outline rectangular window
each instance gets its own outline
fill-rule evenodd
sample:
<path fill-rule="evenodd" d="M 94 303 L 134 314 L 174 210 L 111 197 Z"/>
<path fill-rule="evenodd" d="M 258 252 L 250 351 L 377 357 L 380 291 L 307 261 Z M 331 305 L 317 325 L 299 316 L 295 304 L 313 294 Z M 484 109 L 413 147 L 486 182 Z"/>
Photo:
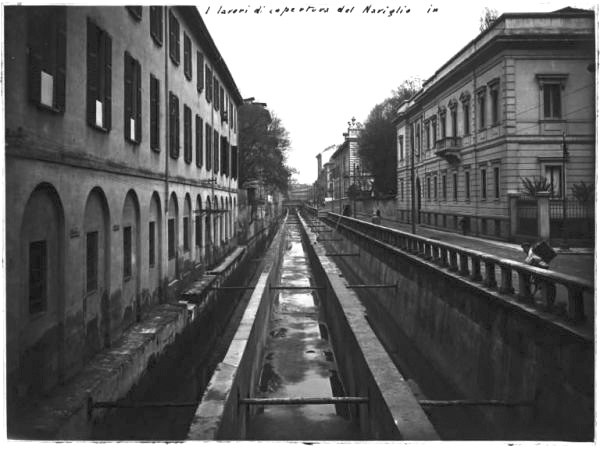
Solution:
<path fill-rule="evenodd" d="M 547 180 L 551 185 L 550 191 L 553 198 L 562 197 L 563 194 L 562 189 L 562 166 L 556 165 L 552 166 L 545 166 L 545 176 Z"/>
<path fill-rule="evenodd" d="M 175 258 L 175 220 L 174 218 L 170 218 L 169 220 L 168 218 L 168 259 L 170 260 Z"/>
<path fill-rule="evenodd" d="M 189 251 L 190 248 L 189 243 L 189 217 L 184 217 L 183 220 L 183 247 L 184 251 Z"/>
<path fill-rule="evenodd" d="M 206 63 L 205 68 L 205 94 L 206 100 L 209 104 L 212 100 L 213 88 L 213 78 L 212 71 L 208 66 Z"/>
<path fill-rule="evenodd" d="M 201 247 L 202 234 L 201 229 L 202 220 L 200 215 L 196 215 L 195 218 L 195 243 L 196 247 Z"/>
<path fill-rule="evenodd" d="M 123 227 L 123 277 L 126 279 L 131 277 L 132 273 L 132 230 L 131 226 Z"/>
<path fill-rule="evenodd" d="M 150 140 L 151 150 L 160 151 L 160 81 L 151 74 L 150 77 Z"/>
<path fill-rule="evenodd" d="M 191 113 L 191 109 L 186 105 L 184 105 L 184 161 L 189 165 L 192 161 L 192 132 Z"/>
<path fill-rule="evenodd" d="M 220 107 L 219 100 L 219 82 L 217 78 L 213 74 L 213 104 L 215 111 L 219 111 Z"/>
<path fill-rule="evenodd" d="M 155 225 L 156 225 L 154 221 L 150 221 L 152 222 L 149 222 L 149 267 L 152 267 L 151 268 L 155 266 L 155 245 L 156 239 L 155 241 L 156 234 Z"/>
<path fill-rule="evenodd" d="M 499 167 L 496 167 L 493 169 L 494 173 L 494 195 L 496 199 L 500 199 L 500 186 L 499 171 Z"/>
<path fill-rule="evenodd" d="M 214 157 L 213 164 L 213 169 L 214 173 L 218 173 L 219 169 L 219 135 L 217 130 L 213 130 L 213 159 Z"/>
<path fill-rule="evenodd" d="M 29 313 L 34 314 L 42 312 L 46 310 L 47 279 L 47 245 L 45 241 L 30 242 L 29 251 Z"/>
<path fill-rule="evenodd" d="M 203 121 L 199 115 L 195 115 L 195 125 L 196 137 L 195 141 L 196 149 L 196 163 L 197 167 L 202 167 L 203 163 Z"/>
<path fill-rule="evenodd" d="M 125 139 L 130 142 L 139 144 L 141 140 L 141 70 L 140 63 L 136 60 L 127 52 L 125 52 L 124 61 L 124 127 Z"/>
<path fill-rule="evenodd" d="M 197 91 L 200 92 L 204 89 L 204 55 L 199 50 L 197 53 Z"/>
<path fill-rule="evenodd" d="M 434 117 L 431 123 L 432 125 L 432 144 L 434 147 L 437 140 L 437 121 Z"/>
<path fill-rule="evenodd" d="M 222 136 L 221 139 L 220 147 L 221 153 L 221 174 L 226 175 L 227 177 L 228 173 L 228 144 L 226 136 Z"/>
<path fill-rule="evenodd" d="M 150 32 L 151 36 L 154 41 L 158 46 L 162 46 L 163 40 L 163 6 L 150 6 Z"/>
<path fill-rule="evenodd" d="M 404 137 L 402 136 L 398 136 L 398 141 L 399 149 L 398 147 L 399 158 L 400 160 L 404 160 Z"/>
<path fill-rule="evenodd" d="M 238 147 L 236 146 L 232 146 L 231 149 L 231 176 L 233 179 L 237 179 L 238 167 Z"/>
<path fill-rule="evenodd" d="M 470 198 L 470 173 L 471 172 L 467 171 L 465 173 L 465 196 L 466 200 L 469 200 Z"/>
<path fill-rule="evenodd" d="M 212 169 L 212 128 L 207 122 L 205 125 L 205 137 L 206 159 L 206 168 L 208 172 Z"/>
<path fill-rule="evenodd" d="M 404 201 L 404 180 L 400 180 L 400 200 L 403 201 Z"/>
<path fill-rule="evenodd" d="M 485 128 L 485 92 L 480 92 L 477 97 L 478 107 L 478 119 L 479 117 L 478 124 L 480 130 L 481 130 Z"/>
<path fill-rule="evenodd" d="M 443 175 L 442 176 L 442 196 L 445 201 L 447 198 L 447 178 L 445 174 Z"/>
<path fill-rule="evenodd" d="M 458 200 L 458 179 L 456 171 L 454 174 L 453 172 L 453 200 L 456 201 Z"/>
<path fill-rule="evenodd" d="M 451 117 L 451 125 L 452 137 L 457 137 L 458 134 L 457 129 L 457 109 L 453 108 L 450 113 Z"/>
<path fill-rule="evenodd" d="M 187 79 L 190 80 L 192 79 L 192 56 L 191 41 L 188 35 L 184 32 L 183 34 L 184 38 L 184 73 Z"/>
<path fill-rule="evenodd" d="M 487 173 L 486 169 L 481 169 L 481 197 L 484 201 L 487 197 Z"/>
<path fill-rule="evenodd" d="M 463 121 L 464 135 L 468 135 L 470 132 L 470 106 L 468 101 L 464 103 L 463 104 Z"/>
<path fill-rule="evenodd" d="M 561 84 L 549 84 L 545 83 L 543 86 L 544 116 L 544 118 L 551 119 L 556 119 L 561 118 Z"/>
<path fill-rule="evenodd" d="M 126 6 L 126 8 L 130 14 L 135 20 L 140 21 L 141 21 L 142 17 L 142 6 Z"/>
<path fill-rule="evenodd" d="M 179 65 L 180 61 L 180 28 L 179 21 L 175 17 L 171 10 L 169 10 L 169 54 L 172 61 L 175 65 Z"/>
<path fill-rule="evenodd" d="M 436 199 L 437 201 L 438 193 L 438 180 L 437 176 L 434 176 L 433 183 L 433 191 L 434 199 Z"/>
<path fill-rule="evenodd" d="M 427 177 L 427 199 L 430 200 L 431 198 L 431 178 L 429 177 Z"/>
<path fill-rule="evenodd" d="M 65 112 L 66 58 L 66 8 L 62 6 L 29 6 L 27 10 L 27 18 L 28 72 L 28 96 L 30 101 L 37 105 L 51 110 L 55 112 Z"/>
<path fill-rule="evenodd" d="M 224 90 L 222 86 L 220 86 L 219 89 L 219 104 L 221 108 L 223 114 L 222 115 L 222 121 L 226 116 L 226 102 L 224 94 Z"/>
<path fill-rule="evenodd" d="M 440 139 L 445 139 L 446 137 L 446 116 L 447 115 L 443 114 L 441 115 L 440 116 Z"/>
<path fill-rule="evenodd" d="M 176 160 L 179 156 L 179 98 L 171 92 L 169 94 L 169 146 L 170 156 Z"/>
<path fill-rule="evenodd" d="M 108 131 L 111 127 L 111 92 L 112 56 L 111 52 L 112 46 L 112 38 L 103 30 L 98 27 L 88 18 L 87 27 L 87 110 L 87 121 L 89 125 Z"/>
<path fill-rule="evenodd" d="M 431 148 L 430 133 L 430 128 L 428 123 L 426 123 L 424 127 L 425 129 L 426 146 L 426 150 L 428 150 Z"/>
<path fill-rule="evenodd" d="M 96 231 L 86 233 L 86 293 L 94 292 L 97 288 L 98 282 L 98 232 Z"/>
<path fill-rule="evenodd" d="M 498 83 L 490 88 L 490 96 L 491 118 L 491 122 L 492 126 L 499 124 L 499 96 Z"/>

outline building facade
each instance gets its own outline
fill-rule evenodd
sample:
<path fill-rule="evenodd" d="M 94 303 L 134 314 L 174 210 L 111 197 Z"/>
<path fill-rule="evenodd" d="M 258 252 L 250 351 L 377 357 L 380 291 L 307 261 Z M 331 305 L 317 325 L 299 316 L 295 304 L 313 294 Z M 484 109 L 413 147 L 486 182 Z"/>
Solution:
<path fill-rule="evenodd" d="M 164 301 L 181 280 L 213 262 L 214 255 L 229 244 L 235 234 L 237 202 L 237 109 L 243 100 L 197 9 L 193 7 L 14 7 L 5 7 L 6 215 L 7 396 L 9 402 L 41 394 L 78 372 L 94 354 L 113 343 L 149 306 Z"/>
<path fill-rule="evenodd" d="M 509 194 L 521 191 L 523 179 L 546 178 L 552 185 L 552 196 L 557 199 L 572 196 L 571 185 L 581 182 L 594 185 L 595 135 L 594 12 L 567 8 L 552 13 L 504 14 L 439 69 L 414 97 L 400 107 L 396 122 L 398 143 L 398 215 L 404 222 L 410 222 L 413 209 L 411 186 L 414 186 L 414 210 L 417 223 L 453 230 L 462 229 L 463 223 L 469 233 L 510 239 Z M 564 143 L 568 149 L 568 160 L 563 161 Z"/>

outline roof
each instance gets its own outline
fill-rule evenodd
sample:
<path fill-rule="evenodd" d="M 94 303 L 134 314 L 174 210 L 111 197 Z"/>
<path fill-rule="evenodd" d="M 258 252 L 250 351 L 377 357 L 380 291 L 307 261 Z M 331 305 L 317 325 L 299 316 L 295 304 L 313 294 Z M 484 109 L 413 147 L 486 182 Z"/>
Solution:
<path fill-rule="evenodd" d="M 518 39 L 519 35 L 515 26 L 508 26 L 506 21 L 513 21 L 518 24 L 519 19 L 556 19 L 557 16 L 563 16 L 569 18 L 594 18 L 594 11 L 590 10 L 567 7 L 552 12 L 536 13 L 505 13 L 498 17 L 487 29 L 483 31 L 470 41 L 448 60 L 436 70 L 434 74 L 423 82 L 422 88 L 412 96 L 409 100 L 402 103 L 397 112 L 396 122 L 403 112 L 409 109 L 416 99 L 420 97 L 458 67 L 468 61 L 472 60 L 475 56 L 480 54 L 493 43 L 501 38 Z M 584 30 L 573 28 L 573 33 L 577 33 L 581 34 Z M 540 32 L 547 33 L 547 28 L 539 27 Z M 556 34 L 556 39 L 563 39 L 564 35 Z"/>
<path fill-rule="evenodd" d="M 237 105 L 243 104 L 243 99 L 235 82 L 225 62 L 209 32 L 198 10 L 195 6 L 177 6 L 175 7 L 181 14 L 182 18 L 188 22 L 192 32 L 195 32 L 198 39 L 206 45 L 204 49 L 207 57 L 213 62 L 215 70 L 219 74 L 222 81 L 230 92 L 231 96 Z"/>

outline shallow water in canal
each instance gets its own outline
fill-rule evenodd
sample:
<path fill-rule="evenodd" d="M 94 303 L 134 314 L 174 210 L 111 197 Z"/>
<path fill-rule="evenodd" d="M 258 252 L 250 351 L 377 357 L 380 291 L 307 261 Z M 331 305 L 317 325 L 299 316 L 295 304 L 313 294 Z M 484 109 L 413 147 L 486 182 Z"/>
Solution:
<path fill-rule="evenodd" d="M 260 381 L 257 391 L 258 397 L 327 397 L 344 395 L 337 369 L 326 326 L 321 317 L 316 293 L 310 290 L 282 290 L 275 300 L 269 325 L 270 329 Z M 249 421 L 247 440 L 360 440 L 361 436 L 355 423 L 348 419 L 347 407 L 338 405 L 270 405 L 262 407 Z M 282 265 L 281 285 L 301 286 L 314 285 L 309 266 L 308 257 L 303 247 L 298 225 L 288 223 L 288 244 Z"/>

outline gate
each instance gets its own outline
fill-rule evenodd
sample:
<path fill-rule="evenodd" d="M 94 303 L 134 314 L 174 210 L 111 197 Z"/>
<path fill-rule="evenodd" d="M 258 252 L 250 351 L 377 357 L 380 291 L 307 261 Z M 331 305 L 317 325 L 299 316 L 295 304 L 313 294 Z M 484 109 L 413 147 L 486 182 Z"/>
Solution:
<path fill-rule="evenodd" d="M 581 239 L 586 240 L 593 239 L 594 235 L 595 223 L 594 204 L 585 204 L 571 199 L 567 199 L 564 205 L 562 200 L 550 200 L 550 201 L 550 234 L 551 238 L 556 238 Z M 566 217 L 564 235 L 563 234 L 563 207 L 565 209 L 564 214 Z"/>
<path fill-rule="evenodd" d="M 517 209 L 517 235 L 536 238 L 538 234 L 538 208 L 536 199 L 527 197 L 517 199 L 516 203 Z"/>

